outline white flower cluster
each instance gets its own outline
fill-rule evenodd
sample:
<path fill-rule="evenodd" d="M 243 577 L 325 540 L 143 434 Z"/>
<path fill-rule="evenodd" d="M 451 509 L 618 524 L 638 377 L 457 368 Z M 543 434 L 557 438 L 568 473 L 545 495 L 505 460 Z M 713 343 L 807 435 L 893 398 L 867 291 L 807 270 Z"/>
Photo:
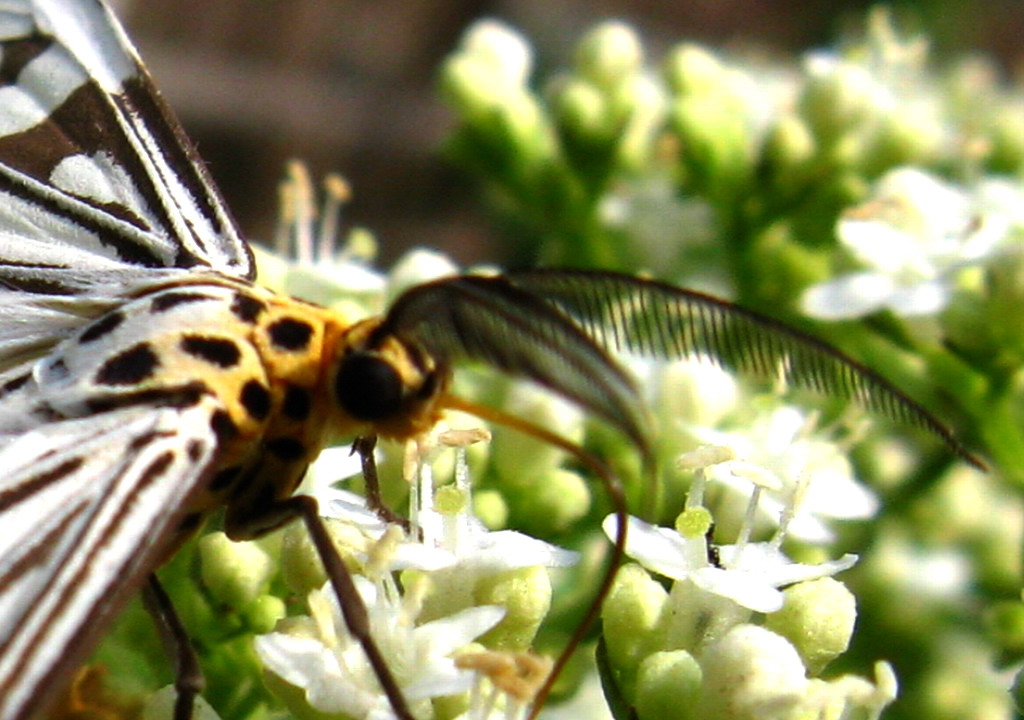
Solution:
<path fill-rule="evenodd" d="M 905 167 L 890 171 L 876 183 L 872 196 L 865 202 L 844 212 L 836 228 L 840 243 L 864 270 L 846 274 L 810 288 L 802 299 L 804 313 L 827 320 L 857 318 L 885 308 L 901 316 L 931 315 L 945 309 L 963 271 L 994 261 L 1001 252 L 1021 252 L 1020 242 L 1024 237 L 1024 186 L 1004 179 L 988 178 L 969 188 L 956 186 L 917 168 Z M 1017 249 L 1008 246 L 1014 240 Z"/>
<path fill-rule="evenodd" d="M 692 475 L 686 505 L 674 529 L 657 527 L 633 516 L 627 522 L 626 553 L 656 574 L 674 580 L 670 592 L 652 590 L 650 578 L 635 565 L 624 569 L 605 608 L 605 638 L 610 658 L 641 718 L 656 717 L 667 688 L 677 681 L 692 689 L 692 717 L 754 717 L 765 707 L 781 708 L 779 716 L 856 707 L 875 717 L 896 693 L 890 669 L 881 663 L 876 684 L 852 677 L 820 681 L 815 675 L 846 647 L 856 613 L 850 593 L 830 576 L 854 565 L 855 555 L 813 564 L 791 561 L 781 550 L 785 536 L 816 544 L 833 540 L 831 521 L 872 517 L 878 502 L 856 480 L 840 446 L 815 431 L 812 417 L 776 402 L 736 420 L 737 407 L 753 406 L 734 378 L 700 358 L 656 367 L 636 362 L 671 442 L 705 447 L 685 454 L 681 475 Z M 519 511 L 560 528 L 587 512 L 589 493 L 576 495 L 583 479 L 562 467 L 563 455 L 530 438 L 499 437 L 485 458 L 504 485 L 500 500 L 486 492 L 474 500 L 467 456 L 481 436 L 452 428 L 462 422 L 454 418 L 410 449 L 405 459 L 377 453 L 384 474 L 400 476 L 409 499 L 410 525 L 406 531 L 383 521 L 361 495 L 334 487 L 334 482 L 360 473 L 359 459 L 344 448 L 327 449 L 309 470 L 302 491 L 316 496 L 343 548 L 369 615 L 373 637 L 417 717 L 514 718 L 525 714 L 549 667 L 525 651 L 548 608 L 551 590 L 545 568 L 566 567 L 577 556 L 516 531 L 489 532 L 475 515 L 476 508 L 488 508 L 500 524 L 519 496 L 529 498 Z M 332 591 L 324 583 L 301 530 L 286 535 L 281 561 L 290 586 L 306 594 L 309 615 L 280 620 L 276 629 L 257 638 L 256 649 L 275 685 L 286 683 L 301 692 L 280 692 L 296 708 L 355 718 L 389 719 L 393 713 L 358 642 L 349 634 Z M 402 260 L 388 277 L 347 269 L 362 262 L 352 251 L 339 254 L 318 240 L 304 262 L 281 270 L 282 282 L 296 281 L 345 307 L 357 296 L 366 311 L 411 284 L 455 271 L 450 262 L 435 254 L 417 250 Z M 576 409 L 548 394 L 519 387 L 510 395 L 515 412 L 560 429 L 563 436 L 584 442 L 584 418 Z M 642 621 L 622 607 L 638 604 L 660 618 L 651 622 L 661 640 L 641 654 L 623 649 L 646 635 Z M 777 530 L 769 542 L 753 541 L 754 534 L 773 524 Z M 608 516 L 603 527 L 613 541 L 618 531 L 616 517 Z M 730 545 L 713 542 L 713 534 L 737 538 Z M 436 483 L 435 477 L 454 477 L 454 483 Z M 341 285 L 356 277 L 355 289 Z"/>

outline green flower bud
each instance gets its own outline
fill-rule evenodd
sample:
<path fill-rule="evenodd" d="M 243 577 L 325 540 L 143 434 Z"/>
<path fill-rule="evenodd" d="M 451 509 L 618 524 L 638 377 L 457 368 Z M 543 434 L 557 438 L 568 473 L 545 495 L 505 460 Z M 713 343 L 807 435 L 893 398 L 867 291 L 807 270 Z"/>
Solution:
<path fill-rule="evenodd" d="M 538 566 L 505 571 L 479 580 L 473 592 L 473 598 L 476 605 L 500 605 L 506 608 L 506 615 L 498 625 L 480 638 L 480 642 L 493 649 L 516 651 L 526 650 L 530 647 L 541 623 L 550 609 L 552 592 L 550 578 L 546 569 Z"/>
<path fill-rule="evenodd" d="M 725 102 L 725 96 L 678 97 L 671 108 L 672 126 L 680 141 L 683 170 L 690 179 L 696 191 L 707 195 L 712 202 L 722 204 L 734 202 L 746 186 L 753 171 L 751 133 L 744 111 L 733 103 Z"/>
<path fill-rule="evenodd" d="M 553 129 L 544 109 L 535 95 L 527 92 L 521 92 L 509 96 L 501 114 L 497 116 L 495 125 L 496 141 L 515 153 L 523 165 L 527 166 L 552 156 L 555 146 Z"/>
<path fill-rule="evenodd" d="M 280 560 L 282 578 L 289 589 L 303 596 L 312 590 L 320 588 L 327 579 L 318 555 L 307 532 L 299 523 L 293 523 L 284 530 Z"/>
<path fill-rule="evenodd" d="M 592 489 L 587 480 L 575 471 L 557 469 L 535 478 L 531 487 L 509 492 L 506 497 L 513 509 L 516 519 L 515 524 L 527 532 L 539 534 L 564 531 L 585 516 L 590 509 L 592 501 Z"/>
<path fill-rule="evenodd" d="M 994 636 L 996 643 L 1008 657 L 1018 658 L 1024 655 L 1024 605 L 1020 602 L 1003 601 L 995 604 L 986 614 L 986 623 L 989 628 L 990 634 Z"/>
<path fill-rule="evenodd" d="M 532 53 L 527 43 L 516 33 L 503 24 L 492 21 L 482 21 L 473 25 L 464 36 L 458 52 L 447 59 L 441 71 L 441 89 L 455 108 L 470 118 L 477 118 L 505 105 L 510 96 L 524 92 L 532 64 Z"/>
<path fill-rule="evenodd" d="M 665 62 L 665 75 L 672 93 L 679 96 L 706 93 L 716 93 L 725 81 L 727 70 L 714 55 L 702 47 L 691 44 L 682 44 L 672 49 Z"/>
<path fill-rule="evenodd" d="M 475 23 L 468 29 L 460 44 L 460 53 L 471 57 L 491 67 L 496 75 L 509 84 L 525 84 L 532 69 L 533 60 L 531 47 L 520 34 L 505 24 L 491 20 L 483 20 Z"/>
<path fill-rule="evenodd" d="M 634 698 L 634 688 L 639 667 L 644 658 L 654 652 L 662 649 L 660 642 L 662 634 L 658 629 L 668 595 L 663 587 L 638 564 L 628 564 L 620 568 L 611 590 L 602 607 L 601 613 L 604 637 L 610 662 L 620 676 L 620 684 L 627 698 Z"/>
<path fill-rule="evenodd" d="M 475 134 L 487 144 L 515 156 L 522 155 L 529 158 L 547 155 L 553 146 L 550 126 L 536 96 L 513 74 L 476 55 L 458 54 L 448 58 L 442 68 L 440 82 L 442 92 L 453 107 L 472 128 Z"/>
<path fill-rule="evenodd" d="M 830 662 L 848 648 L 856 619 L 856 599 L 844 584 L 830 577 L 799 583 L 785 590 L 785 603 L 782 609 L 767 616 L 765 627 L 788 639 L 800 654 L 809 672 L 815 676 Z"/>
<path fill-rule="evenodd" d="M 519 432 L 500 431 L 495 433 L 491 445 L 491 455 L 495 469 L 507 486 L 531 487 L 539 483 L 539 478 L 560 467 L 565 458 L 565 452 L 547 442 Z M 509 398 L 505 408 L 511 414 L 525 418 L 543 427 L 557 428 L 560 435 L 570 441 L 579 444 L 583 438 L 583 416 L 579 409 L 562 399 L 529 385 L 514 383 L 509 385 Z"/>
<path fill-rule="evenodd" d="M 817 149 L 814 137 L 807 125 L 800 117 L 787 113 L 779 116 L 769 131 L 764 146 L 764 156 L 771 179 L 775 186 L 784 192 L 794 193 L 804 188 L 810 171 L 809 165 L 813 160 Z"/>
<path fill-rule="evenodd" d="M 766 717 L 765 708 L 772 708 L 772 718 L 789 718 L 800 708 L 808 686 L 804 667 L 797 652 L 786 639 L 762 627 L 745 624 L 735 627 L 705 650 L 702 657 L 704 680 L 702 696 L 696 717 L 707 718 L 728 718 L 732 720 L 761 720 Z"/>
<path fill-rule="evenodd" d="M 308 533 L 301 523 L 293 523 L 284 530 L 281 546 L 280 561 L 282 578 L 289 589 L 303 596 L 313 590 L 319 590 L 327 580 L 323 565 Z M 354 553 L 368 550 L 367 540 L 354 526 L 325 517 L 324 521 L 328 531 L 347 566 L 354 572 L 358 572 L 360 568 L 354 557 Z"/>
<path fill-rule="evenodd" d="M 667 105 L 664 89 L 647 75 L 638 75 L 621 84 L 615 95 L 614 105 L 622 111 L 627 111 L 631 114 L 619 140 L 618 161 L 623 167 L 641 169 L 650 161 L 653 149 L 664 123 Z"/>
<path fill-rule="evenodd" d="M 479 121 L 488 116 L 502 103 L 508 89 L 493 81 L 491 66 L 473 57 L 464 55 L 455 55 L 448 58 L 441 69 L 440 85 L 442 93 L 451 105 L 460 113 L 472 121 Z"/>
<path fill-rule="evenodd" d="M 579 43 L 576 49 L 576 67 L 580 75 L 600 87 L 606 89 L 611 88 L 640 70 L 643 63 L 643 49 L 635 30 L 630 26 L 620 21 L 611 20 L 601 23 L 586 34 Z"/>
<path fill-rule="evenodd" d="M 287 615 L 287 610 L 284 600 L 274 595 L 262 595 L 249 605 L 245 612 L 246 626 L 255 634 L 267 633 L 273 631 L 278 621 Z"/>
<path fill-rule="evenodd" d="M 991 126 L 988 136 L 991 149 L 987 165 L 996 173 L 1019 174 L 1024 168 L 1024 116 L 1019 105 L 1011 104 L 998 110 L 990 120 Z"/>
<path fill-rule="evenodd" d="M 882 89 L 866 69 L 845 61 L 818 58 L 819 63 L 812 60 L 809 80 L 798 103 L 802 115 L 818 139 L 824 144 L 832 144 L 854 129 L 865 124 L 867 120 L 875 115 L 878 104 L 878 96 Z"/>
<path fill-rule="evenodd" d="M 637 677 L 635 707 L 640 720 L 661 720 L 669 717 L 675 720 L 686 720 L 693 719 L 701 687 L 702 673 L 700 666 L 691 654 L 683 650 L 652 653 L 641 662 Z"/>
<path fill-rule="evenodd" d="M 567 78 L 556 91 L 554 97 L 558 123 L 565 132 L 584 141 L 593 142 L 603 142 L 609 139 L 613 131 L 617 129 L 617 124 L 609 109 L 607 99 L 593 83 L 575 78 Z"/>
<path fill-rule="evenodd" d="M 891 168 L 907 164 L 925 164 L 933 161 L 938 157 L 947 138 L 939 117 L 909 103 L 896 111 L 880 118 L 865 151 L 865 173 L 871 175 L 879 174 Z"/>
<path fill-rule="evenodd" d="M 217 600 L 235 609 L 243 609 L 267 592 L 275 567 L 273 559 L 255 542 L 233 542 L 222 532 L 213 532 L 199 539 L 199 549 L 201 561 L 201 575 L 204 583 Z"/>

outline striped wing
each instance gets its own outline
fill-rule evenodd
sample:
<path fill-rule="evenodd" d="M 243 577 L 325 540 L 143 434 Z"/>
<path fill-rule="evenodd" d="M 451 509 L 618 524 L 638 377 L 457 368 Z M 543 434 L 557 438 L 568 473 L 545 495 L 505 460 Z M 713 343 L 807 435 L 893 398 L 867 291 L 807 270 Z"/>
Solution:
<path fill-rule="evenodd" d="M 15 439 L 0 452 L 0 624 L 0 720 L 22 720 L 41 709 L 41 699 L 57 696 L 113 615 L 169 549 L 168 544 L 182 519 L 180 511 L 215 459 L 215 439 L 209 425 L 209 409 L 202 402 L 187 409 L 132 408 L 89 418 L 50 423 Z"/>
<path fill-rule="evenodd" d="M 0 3 L 0 284 L 12 289 L 43 294 L 73 294 L 143 268 L 208 268 L 250 280 L 254 273 L 250 250 L 240 238 L 207 173 L 199 163 L 183 131 L 155 89 L 139 57 L 111 12 L 99 0 L 6 0 Z"/>

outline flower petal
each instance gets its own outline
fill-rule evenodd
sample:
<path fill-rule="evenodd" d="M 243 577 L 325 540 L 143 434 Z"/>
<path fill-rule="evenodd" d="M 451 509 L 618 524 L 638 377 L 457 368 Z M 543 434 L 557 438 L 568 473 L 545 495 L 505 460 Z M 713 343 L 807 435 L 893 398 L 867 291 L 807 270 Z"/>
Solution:
<path fill-rule="evenodd" d="M 784 598 L 781 592 L 754 574 L 711 567 L 707 567 L 694 572 L 690 577 L 691 581 L 703 590 L 732 600 L 742 606 L 757 612 L 768 613 L 777 611 L 783 606 Z"/>
<path fill-rule="evenodd" d="M 490 568 L 495 572 L 534 566 L 553 567 L 566 567 L 576 564 L 579 560 L 579 553 L 560 548 L 551 544 L 516 531 L 505 530 L 492 532 L 484 531 L 477 539 L 478 544 L 472 553 L 464 557 L 460 557 L 460 563 L 474 568 L 482 566 Z"/>
<path fill-rule="evenodd" d="M 626 554 L 654 572 L 675 579 L 683 579 L 693 571 L 707 565 L 706 541 L 703 537 L 687 540 L 674 530 L 651 525 L 630 515 L 627 522 Z M 602 523 L 602 527 L 607 536 L 614 541 L 617 537 L 617 521 L 615 515 L 608 515 Z"/>
<path fill-rule="evenodd" d="M 465 609 L 454 614 L 425 623 L 415 629 L 416 641 L 429 648 L 431 654 L 446 655 L 466 645 L 498 624 L 505 617 L 505 608 L 495 605 L 484 605 Z"/>
<path fill-rule="evenodd" d="M 909 316 L 933 314 L 940 311 L 948 304 L 950 295 L 948 287 L 943 283 L 935 280 L 931 280 L 913 285 L 896 288 L 885 303 L 897 314 L 903 316 Z"/>
<path fill-rule="evenodd" d="M 817 318 L 834 320 L 860 317 L 871 313 L 881 308 L 891 296 L 895 289 L 894 281 L 889 276 L 878 273 L 866 272 L 842 276 L 831 281 L 819 284 L 808 289 L 800 300 L 803 313 Z"/>

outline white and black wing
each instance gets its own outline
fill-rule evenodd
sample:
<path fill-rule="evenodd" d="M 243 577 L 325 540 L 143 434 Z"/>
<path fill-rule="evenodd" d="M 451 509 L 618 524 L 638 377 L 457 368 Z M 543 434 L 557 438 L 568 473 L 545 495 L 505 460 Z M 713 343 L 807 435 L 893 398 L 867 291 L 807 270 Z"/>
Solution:
<path fill-rule="evenodd" d="M 216 457 L 216 443 L 209 421 L 210 408 L 202 401 L 187 408 L 131 408 L 82 419 L 58 421 L 18 436 L 0 452 L 0 625 L 0 720 L 21 720 L 32 715 L 62 690 L 67 680 L 115 612 L 169 550 L 177 529 L 191 519 L 183 516 L 190 495 L 203 480 Z"/>
<path fill-rule="evenodd" d="M 0 4 L 0 285 L 25 292 L 49 294 L 73 294 L 133 271 L 162 268 L 207 268 L 250 280 L 254 273 L 250 249 L 240 238 L 218 194 L 174 116 L 159 95 L 129 40 L 108 8 L 97 0 L 6 0 Z"/>

